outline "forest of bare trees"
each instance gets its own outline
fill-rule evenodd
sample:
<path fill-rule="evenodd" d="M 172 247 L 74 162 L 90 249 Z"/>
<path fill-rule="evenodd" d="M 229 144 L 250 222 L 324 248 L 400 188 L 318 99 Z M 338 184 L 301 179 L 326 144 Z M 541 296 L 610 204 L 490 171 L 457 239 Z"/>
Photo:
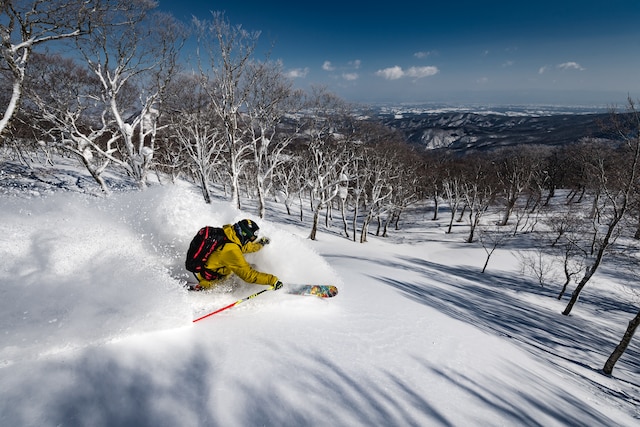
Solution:
<path fill-rule="evenodd" d="M 309 239 L 316 239 L 320 224 L 338 222 L 344 237 L 364 244 L 370 235 L 386 236 L 400 227 L 403 210 L 419 202 L 433 210 L 433 220 L 448 214 L 449 234 L 454 224 L 465 224 L 467 244 L 480 242 L 488 252 L 486 267 L 495 248 L 518 236 L 533 236 L 528 241 L 545 256 L 522 261 L 541 276 L 547 264 L 559 262 L 565 275 L 557 281 L 560 300 L 575 283 L 563 315 L 570 314 L 587 284 L 604 263 L 634 263 L 640 237 L 640 190 L 638 177 L 640 156 L 640 115 L 631 99 L 625 112 L 612 111 L 610 121 L 601 125 L 609 131 L 611 139 L 587 139 L 563 146 L 527 146 L 453 154 L 441 149 L 424 152 L 408 145 L 401 134 L 359 115 L 353 107 L 321 86 L 306 92 L 294 89 L 278 61 L 256 57 L 256 44 L 260 34 L 230 23 L 222 12 L 212 12 L 210 20 L 185 23 L 155 11 L 155 1 L 142 0 L 0 0 L 0 32 L 2 39 L 0 62 L 0 162 L 18 160 L 29 166 L 35 153 L 56 154 L 77 159 L 105 195 L 111 192 L 105 172 L 125 174 L 143 191 L 152 172 L 166 182 L 178 179 L 192 181 L 208 204 L 214 197 L 227 199 L 240 209 L 247 200 L 257 200 L 259 217 L 267 216 L 267 203 L 283 203 L 290 215 L 309 225 Z M 609 375 L 640 324 L 640 312 L 630 322 L 626 333 L 603 370 Z M 197 49 L 185 53 L 186 39 L 196 39 Z"/>

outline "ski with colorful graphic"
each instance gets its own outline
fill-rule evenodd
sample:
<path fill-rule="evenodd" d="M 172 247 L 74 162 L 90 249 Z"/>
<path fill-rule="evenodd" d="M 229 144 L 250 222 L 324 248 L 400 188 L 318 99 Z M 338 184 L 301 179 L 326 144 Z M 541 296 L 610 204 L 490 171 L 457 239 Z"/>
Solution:
<path fill-rule="evenodd" d="M 305 295 L 314 296 L 322 298 L 329 298 L 335 296 L 338 292 L 337 287 L 329 285 L 291 285 L 284 290 L 288 293 L 298 295 Z M 213 315 L 231 308 L 243 302 L 256 297 L 268 291 L 274 290 L 274 286 L 269 287 L 225 306 L 209 313 L 199 317 L 193 320 L 194 323 L 207 318 Z"/>
<path fill-rule="evenodd" d="M 285 288 L 287 293 L 291 294 L 300 295 L 304 295 L 315 296 L 323 298 L 328 298 L 333 297 L 337 295 L 338 291 L 337 287 L 332 285 L 290 285 L 289 287 Z"/>
<path fill-rule="evenodd" d="M 337 287 L 332 285 L 325 285 L 296 284 L 292 285 L 286 285 L 284 289 L 286 293 L 295 295 L 312 296 L 327 298 L 334 297 L 338 292 Z M 201 291 L 206 290 L 195 283 L 185 283 L 184 288 L 190 291 Z"/>

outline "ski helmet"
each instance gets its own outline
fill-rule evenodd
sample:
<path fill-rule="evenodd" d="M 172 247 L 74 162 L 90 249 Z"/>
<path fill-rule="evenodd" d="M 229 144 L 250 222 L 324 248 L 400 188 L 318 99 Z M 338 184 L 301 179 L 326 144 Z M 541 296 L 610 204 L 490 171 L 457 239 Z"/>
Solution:
<path fill-rule="evenodd" d="M 249 241 L 253 241 L 257 238 L 259 227 L 255 222 L 249 219 L 243 219 L 235 224 L 234 228 L 238 237 L 243 245 Z"/>

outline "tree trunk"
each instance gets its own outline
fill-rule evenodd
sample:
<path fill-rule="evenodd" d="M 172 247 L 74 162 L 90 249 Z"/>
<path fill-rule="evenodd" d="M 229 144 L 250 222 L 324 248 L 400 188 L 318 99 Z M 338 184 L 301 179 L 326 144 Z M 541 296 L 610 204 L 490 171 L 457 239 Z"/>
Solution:
<path fill-rule="evenodd" d="M 488 253 L 483 267 L 481 271 L 482 274 L 484 274 L 488 265 L 491 255 L 491 253 Z"/>
<path fill-rule="evenodd" d="M 505 208 L 505 213 L 502 220 L 501 224 L 502 226 L 506 226 L 507 225 L 517 201 L 517 197 L 509 197 Z"/>
<path fill-rule="evenodd" d="M 450 205 L 451 215 L 447 231 L 447 234 L 450 234 L 452 230 L 452 225 L 454 221 L 457 210 L 458 210 L 459 202 L 455 201 L 457 202 L 451 203 L 450 201 Z M 448 199 L 451 200 L 451 199 L 452 198 Z"/>
<path fill-rule="evenodd" d="M 332 219 L 332 214 L 331 203 L 327 203 L 327 205 L 325 209 L 325 227 L 329 228 L 329 220 Z"/>
<path fill-rule="evenodd" d="M 463 219 L 467 208 L 468 206 L 465 204 L 462 209 L 458 218 L 456 222 L 462 222 Z"/>
<path fill-rule="evenodd" d="M 573 307 L 577 301 L 582 290 L 595 272 L 595 268 L 593 267 L 589 269 L 588 268 L 587 272 L 578 285 L 572 294 L 571 298 L 565 309 L 562 313 L 564 315 L 569 315 Z"/>
<path fill-rule="evenodd" d="M 22 70 L 21 75 L 19 79 L 15 80 L 12 89 L 12 94 L 4 114 L 0 120 L 0 135 L 2 135 L 7 127 L 15 112 L 17 108 L 21 98 L 22 94 L 22 87 L 24 78 Z"/>
<path fill-rule="evenodd" d="M 321 206 L 322 205 L 318 205 L 314 210 L 311 233 L 310 234 L 309 239 L 312 240 L 316 240 L 317 231 L 318 225 Z"/>
<path fill-rule="evenodd" d="M 477 212 L 476 214 L 472 208 L 469 213 L 470 230 L 469 235 L 466 241 L 468 243 L 473 243 L 475 238 L 475 231 L 479 221 L 479 217 Z"/>
<path fill-rule="evenodd" d="M 258 203 L 259 217 L 262 219 L 264 219 L 266 215 L 266 205 L 264 185 L 264 181 L 260 179 L 257 180 Z"/>
<path fill-rule="evenodd" d="M 388 227 L 391 222 L 392 221 L 395 214 L 395 210 L 393 210 L 387 217 L 386 221 L 384 223 L 383 232 L 382 236 L 384 237 L 388 237 Z"/>
<path fill-rule="evenodd" d="M 237 160 L 235 156 L 235 152 L 232 148 L 230 158 L 230 168 L 229 172 L 231 180 L 230 179 L 231 189 L 231 202 L 239 211 L 241 208 L 240 200 L 239 177 L 239 173 Z"/>
<path fill-rule="evenodd" d="M 560 292 L 557 297 L 558 300 L 561 300 L 565 293 L 569 283 L 570 283 L 570 278 L 567 278 Z"/>
<path fill-rule="evenodd" d="M 299 207 L 300 218 L 300 222 L 303 222 L 304 213 L 303 204 L 302 191 L 301 189 L 298 193 Z"/>
<path fill-rule="evenodd" d="M 357 236 L 357 220 L 359 212 L 358 207 L 359 201 L 360 200 L 356 199 L 354 204 L 354 208 L 352 224 L 353 232 L 353 242 L 356 242 Z"/>
<path fill-rule="evenodd" d="M 573 275 L 569 270 L 569 252 L 565 253 L 564 267 L 564 271 L 565 277 L 566 279 L 561 291 L 556 299 L 561 300 L 564 295 Z"/>
<path fill-rule="evenodd" d="M 343 228 L 346 238 L 350 237 L 348 229 L 348 224 L 346 216 L 346 199 L 341 198 L 340 201 L 341 212 L 343 225 Z"/>
<path fill-rule="evenodd" d="M 550 188 L 544 203 L 543 206 L 545 206 L 545 207 L 549 205 L 550 201 L 555 195 L 555 187 L 552 187 Z"/>
<path fill-rule="evenodd" d="M 368 227 L 370 220 L 368 216 L 363 222 L 361 232 L 360 239 L 360 243 L 366 243 L 367 241 Z"/>
<path fill-rule="evenodd" d="M 395 216 L 395 225 L 394 227 L 396 231 L 398 231 L 400 230 L 399 226 L 399 222 L 402 211 L 402 209 L 399 209 Z"/>
<path fill-rule="evenodd" d="M 83 164 L 97 183 L 98 183 L 100 187 L 102 192 L 107 195 L 111 193 L 109 188 L 106 182 L 99 171 L 91 165 L 91 161 L 84 156 L 80 154 L 80 158 Z"/>
<path fill-rule="evenodd" d="M 636 315 L 628 324 L 628 326 L 622 339 L 609 357 L 605 364 L 603 368 L 603 372 L 609 376 L 612 372 L 614 367 L 619 358 L 623 355 L 627 348 L 637 328 L 640 324 L 640 310 Z"/>
<path fill-rule="evenodd" d="M 211 204 L 211 197 L 209 188 L 207 182 L 207 178 L 204 173 L 200 172 L 199 172 L 201 183 L 202 194 L 205 202 L 207 204 Z"/>
<path fill-rule="evenodd" d="M 436 194 L 433 195 L 434 207 L 434 211 L 433 215 L 432 220 L 438 220 L 439 208 L 439 204 L 438 195 Z"/>

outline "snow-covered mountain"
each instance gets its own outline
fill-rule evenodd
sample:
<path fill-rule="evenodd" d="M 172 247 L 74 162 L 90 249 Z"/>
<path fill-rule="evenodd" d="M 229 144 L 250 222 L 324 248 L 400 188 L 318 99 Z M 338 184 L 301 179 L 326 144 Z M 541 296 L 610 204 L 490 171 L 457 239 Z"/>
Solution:
<path fill-rule="evenodd" d="M 412 110 L 389 112 L 381 111 L 375 118 L 390 127 L 400 130 L 411 144 L 429 149 L 444 148 L 461 152 L 479 150 L 489 150 L 501 147 L 523 144 L 557 146 L 576 142 L 588 137 L 599 138 L 609 138 L 613 136 L 602 129 L 602 123 L 607 121 L 609 113 L 562 113 L 545 110 L 467 111 L 437 109 L 433 111 Z"/>

